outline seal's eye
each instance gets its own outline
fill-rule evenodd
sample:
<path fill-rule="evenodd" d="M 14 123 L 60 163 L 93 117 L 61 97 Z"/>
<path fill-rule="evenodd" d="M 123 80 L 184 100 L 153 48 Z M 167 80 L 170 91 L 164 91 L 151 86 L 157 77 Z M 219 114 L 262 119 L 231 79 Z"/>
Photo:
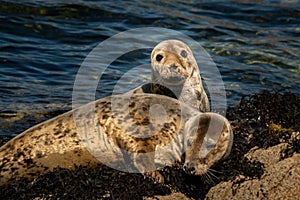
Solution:
<path fill-rule="evenodd" d="M 184 50 L 182 50 L 180 54 L 183 58 L 186 58 L 187 56 L 187 52 Z"/>
<path fill-rule="evenodd" d="M 163 58 L 164 57 L 160 54 L 157 54 L 159 55 L 156 55 L 156 59 L 159 63 Z"/>

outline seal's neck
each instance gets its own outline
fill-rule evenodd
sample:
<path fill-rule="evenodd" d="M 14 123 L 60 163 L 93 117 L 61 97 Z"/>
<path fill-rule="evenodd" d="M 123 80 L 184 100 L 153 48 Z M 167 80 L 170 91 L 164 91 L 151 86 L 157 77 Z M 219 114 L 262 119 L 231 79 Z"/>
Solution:
<path fill-rule="evenodd" d="M 185 83 L 187 89 L 183 89 L 183 92 L 188 91 L 189 91 L 189 88 L 191 88 L 191 93 L 185 95 L 190 95 L 194 96 L 195 99 L 196 97 L 197 105 L 196 107 L 202 112 L 209 112 L 210 110 L 209 101 L 206 93 L 203 86 L 199 70 L 198 71 L 198 66 L 196 66 L 196 70 L 193 71 L 191 77 L 188 78 Z"/>
<path fill-rule="evenodd" d="M 185 81 L 183 80 L 179 81 L 173 80 L 166 80 L 161 77 L 160 78 L 160 73 L 158 73 L 152 70 L 152 83 L 160 85 L 169 90 L 172 91 L 172 92 L 176 97 L 178 99 L 180 98 L 182 91 L 184 87 Z"/>

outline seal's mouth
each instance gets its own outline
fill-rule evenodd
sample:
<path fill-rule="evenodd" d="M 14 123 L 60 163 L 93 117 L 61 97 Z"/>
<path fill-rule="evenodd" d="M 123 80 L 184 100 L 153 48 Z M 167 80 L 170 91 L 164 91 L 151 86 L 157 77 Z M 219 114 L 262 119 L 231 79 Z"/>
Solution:
<path fill-rule="evenodd" d="M 209 169 L 207 165 L 203 163 L 204 164 L 197 164 L 192 162 L 188 162 L 184 164 L 183 169 L 186 174 L 195 175 L 201 176 L 205 174 L 209 171 Z M 200 162 L 199 160 L 198 162 Z"/>
<path fill-rule="evenodd" d="M 196 171 L 195 167 L 192 165 L 189 164 L 191 163 L 188 163 L 183 166 L 183 171 L 184 169 L 185 173 L 193 175 L 195 175 Z"/>
<path fill-rule="evenodd" d="M 169 86 L 178 86 L 182 87 L 182 86 L 186 80 L 186 78 L 184 74 L 180 71 L 178 71 L 178 67 L 173 64 L 169 67 L 162 66 L 158 66 L 154 67 L 157 69 L 152 71 L 153 75 L 153 81 L 160 84 L 168 87 Z"/>

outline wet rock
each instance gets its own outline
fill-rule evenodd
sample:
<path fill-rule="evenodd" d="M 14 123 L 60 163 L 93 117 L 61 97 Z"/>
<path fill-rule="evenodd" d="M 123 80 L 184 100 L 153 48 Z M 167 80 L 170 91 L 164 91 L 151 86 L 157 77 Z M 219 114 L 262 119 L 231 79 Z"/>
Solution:
<path fill-rule="evenodd" d="M 160 195 L 152 197 L 147 197 L 143 199 L 145 200 L 158 200 L 156 199 L 161 200 L 190 200 L 191 198 L 186 197 L 184 194 L 176 192 L 175 192 L 171 194 L 166 196 L 162 196 Z"/>
<path fill-rule="evenodd" d="M 205 199 L 248 199 L 295 199 L 299 198 L 300 188 L 300 154 L 296 153 L 291 157 L 274 163 L 272 156 L 270 158 L 271 162 L 269 166 L 264 169 L 264 173 L 261 178 L 257 179 L 249 180 L 242 180 L 238 178 L 232 181 L 224 182 L 217 185 L 210 189 Z M 282 147 L 281 145 L 278 145 L 274 148 L 265 150 L 260 152 L 260 155 L 256 155 L 256 159 L 261 159 L 265 161 L 270 162 L 265 157 L 264 153 L 268 154 L 272 151 L 278 152 Z"/>

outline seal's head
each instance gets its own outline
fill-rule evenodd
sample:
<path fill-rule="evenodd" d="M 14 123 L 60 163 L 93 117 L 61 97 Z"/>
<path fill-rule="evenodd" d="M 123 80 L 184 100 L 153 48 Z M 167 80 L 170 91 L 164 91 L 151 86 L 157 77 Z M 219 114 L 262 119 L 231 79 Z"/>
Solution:
<path fill-rule="evenodd" d="M 157 45 L 153 50 L 151 55 L 152 73 L 152 79 L 155 83 L 159 83 L 164 85 L 183 85 L 184 81 L 189 78 L 192 77 L 194 72 L 199 73 L 197 64 L 193 56 L 191 49 L 184 43 L 178 40 L 165 40 Z"/>
<path fill-rule="evenodd" d="M 185 142 L 186 146 L 185 159 L 184 166 L 183 168 L 186 173 L 196 175 L 203 175 L 209 172 L 210 167 L 212 166 L 220 160 L 226 158 L 230 153 L 233 141 L 233 137 L 232 130 L 229 123 L 227 119 L 220 115 L 215 113 L 203 113 L 198 116 L 190 119 L 190 121 L 186 123 L 186 138 Z"/>
<path fill-rule="evenodd" d="M 166 40 L 159 43 L 153 50 L 151 54 L 152 76 L 152 82 L 163 86 L 169 89 L 176 95 L 177 99 L 183 101 L 189 105 L 193 107 L 197 107 L 204 112 L 209 111 L 209 102 L 206 94 L 203 88 L 202 82 L 199 69 L 196 61 L 190 48 L 184 43 L 178 40 Z"/>

